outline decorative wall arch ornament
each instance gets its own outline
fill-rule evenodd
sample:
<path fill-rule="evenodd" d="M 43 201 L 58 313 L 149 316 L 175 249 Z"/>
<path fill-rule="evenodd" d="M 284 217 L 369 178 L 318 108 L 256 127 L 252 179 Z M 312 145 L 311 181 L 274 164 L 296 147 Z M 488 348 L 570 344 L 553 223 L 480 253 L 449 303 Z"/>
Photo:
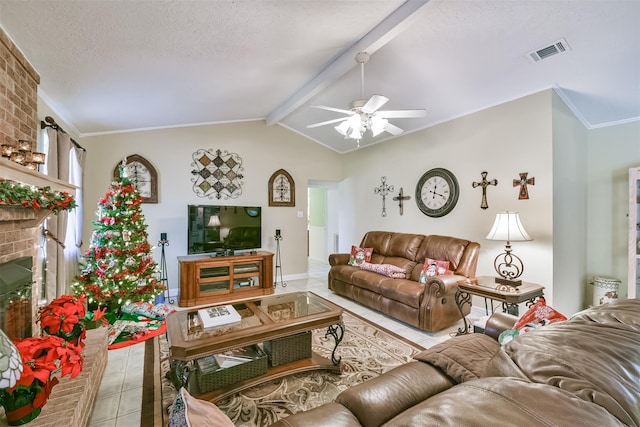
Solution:
<path fill-rule="evenodd" d="M 209 149 L 199 149 L 192 154 L 193 161 L 190 165 L 195 168 L 191 172 L 194 177 L 190 180 L 193 182 L 193 191 L 200 197 L 204 197 L 220 199 L 232 199 L 236 198 L 242 194 L 242 185 L 243 173 L 242 160 L 238 154 L 225 151 Z"/>
<path fill-rule="evenodd" d="M 269 200 L 269 206 L 278 206 L 295 207 L 295 182 L 289 173 L 283 169 L 278 169 L 271 177 L 268 182 Z"/>

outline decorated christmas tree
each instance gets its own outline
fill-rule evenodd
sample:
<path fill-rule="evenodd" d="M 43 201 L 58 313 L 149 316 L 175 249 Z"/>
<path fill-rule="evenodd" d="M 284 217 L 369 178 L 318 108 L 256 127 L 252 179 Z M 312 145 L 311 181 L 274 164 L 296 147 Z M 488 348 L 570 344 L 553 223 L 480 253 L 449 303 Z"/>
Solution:
<path fill-rule="evenodd" d="M 158 267 L 151 256 L 151 246 L 148 242 L 147 226 L 140 206 L 142 199 L 130 180 L 123 171 L 127 169 L 120 166 L 120 177 L 114 180 L 105 196 L 98 201 L 97 219 L 91 223 L 94 225 L 89 248 L 85 254 L 85 265 L 82 271 L 76 278 L 73 289 L 77 295 L 86 294 L 89 305 L 96 305 L 106 307 L 111 311 L 131 302 L 150 301 L 164 292 L 164 285 L 158 281 Z"/>

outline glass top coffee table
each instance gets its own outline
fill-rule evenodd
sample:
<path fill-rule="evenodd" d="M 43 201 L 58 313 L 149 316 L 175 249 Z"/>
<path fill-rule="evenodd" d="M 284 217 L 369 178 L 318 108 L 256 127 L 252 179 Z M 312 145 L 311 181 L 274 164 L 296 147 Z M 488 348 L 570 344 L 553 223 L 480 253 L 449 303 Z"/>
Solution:
<path fill-rule="evenodd" d="M 169 315 L 166 320 L 167 333 L 172 369 L 176 377 L 198 398 L 215 402 L 234 393 L 262 382 L 309 370 L 326 369 L 341 372 L 340 358 L 336 357 L 336 349 L 343 337 L 342 308 L 310 292 L 293 292 L 285 294 L 274 295 L 257 298 L 227 302 L 209 306 L 232 305 L 241 316 L 240 322 L 209 328 L 202 328 L 197 310 L 205 307 L 177 311 Z M 286 342 L 293 339 L 293 346 L 309 346 L 301 352 L 305 357 L 279 364 L 269 362 L 266 373 L 232 383 L 210 391 L 200 392 L 194 380 L 195 365 L 210 356 L 218 355 L 257 344 L 261 349 L 268 344 L 271 350 L 274 343 Z M 311 344 L 309 339 L 296 342 L 294 337 L 301 337 L 313 330 L 327 327 L 326 336 L 330 336 L 336 341 L 330 359 L 319 355 L 311 350 Z"/>

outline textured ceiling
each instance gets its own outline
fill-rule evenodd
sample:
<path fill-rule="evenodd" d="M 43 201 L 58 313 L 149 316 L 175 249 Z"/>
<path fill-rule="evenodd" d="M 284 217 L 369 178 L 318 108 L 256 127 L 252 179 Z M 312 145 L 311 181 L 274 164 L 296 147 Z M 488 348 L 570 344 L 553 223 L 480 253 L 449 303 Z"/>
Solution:
<path fill-rule="evenodd" d="M 365 98 L 378 93 L 391 99 L 382 109 L 428 109 L 425 118 L 389 120 L 407 133 L 554 86 L 588 128 L 640 119 L 640 1 L 593 0 L 589 1 L 334 0 L 138 1 L 70 1 L 0 0 L 0 24 L 41 75 L 40 93 L 62 119 L 81 135 L 197 124 L 263 119 L 269 124 L 279 124 L 341 153 L 355 149 L 354 140 L 345 140 L 330 126 L 308 129 L 309 124 L 341 117 L 338 113 L 311 108 L 318 104 L 347 109 L 352 100 L 360 98 L 360 70 L 353 57 L 359 51 L 369 51 L 372 57 L 365 67 Z M 532 63 L 525 54 L 563 38 L 570 44 L 569 52 Z M 361 146 L 391 138 L 385 133 L 375 139 L 364 137 Z"/>

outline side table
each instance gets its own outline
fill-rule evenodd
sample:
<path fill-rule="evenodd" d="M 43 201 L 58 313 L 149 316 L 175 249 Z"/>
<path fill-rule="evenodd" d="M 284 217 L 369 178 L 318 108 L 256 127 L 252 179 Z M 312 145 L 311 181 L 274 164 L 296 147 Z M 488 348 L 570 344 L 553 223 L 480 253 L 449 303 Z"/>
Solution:
<path fill-rule="evenodd" d="M 463 318 L 464 324 L 464 331 L 459 329 L 457 334 L 463 334 L 468 333 L 470 328 L 462 309 L 465 304 L 472 304 L 472 296 L 479 296 L 485 298 L 485 309 L 488 313 L 487 300 L 497 301 L 502 303 L 503 312 L 518 316 L 519 314 L 518 304 L 525 302 L 527 307 L 533 305 L 538 298 L 544 297 L 544 286 L 529 282 L 524 282 L 516 288 L 506 286 L 495 282 L 493 276 L 481 276 L 479 277 L 462 280 L 457 283 L 458 290 L 455 297 L 458 308 Z M 492 303 L 492 312 L 493 310 L 493 301 Z"/>

